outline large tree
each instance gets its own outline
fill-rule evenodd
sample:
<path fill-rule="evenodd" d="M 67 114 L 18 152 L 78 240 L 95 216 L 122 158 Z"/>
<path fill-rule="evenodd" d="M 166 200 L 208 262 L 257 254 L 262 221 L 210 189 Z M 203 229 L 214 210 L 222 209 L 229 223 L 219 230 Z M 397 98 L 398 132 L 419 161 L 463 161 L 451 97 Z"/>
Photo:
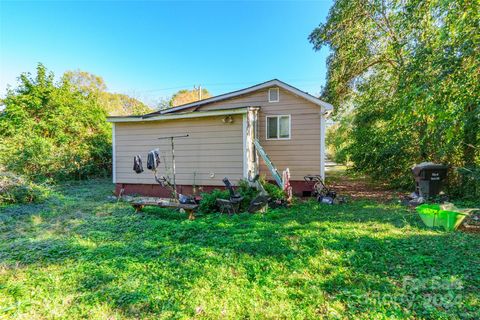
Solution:
<path fill-rule="evenodd" d="M 170 100 L 170 104 L 172 107 L 175 106 L 181 105 L 196 101 L 205 99 L 211 97 L 210 93 L 207 89 L 203 88 L 195 88 L 195 87 L 191 90 L 186 89 L 180 90 L 174 94 Z"/>
<path fill-rule="evenodd" d="M 111 158 L 111 135 L 110 126 L 106 121 L 106 112 L 99 104 L 96 98 L 78 89 L 78 84 L 65 77 L 59 82 L 55 82 L 53 73 L 49 73 L 43 65 L 39 63 L 36 75 L 22 74 L 19 78 L 18 88 L 8 90 L 6 97 L 3 101 L 5 108 L 0 116 L 0 165 L 9 170 L 35 178 L 80 178 L 93 174 L 110 171 Z"/>
<path fill-rule="evenodd" d="M 78 71 L 68 71 L 64 73 L 63 78 L 75 87 L 81 92 L 96 98 L 100 106 L 102 106 L 108 114 L 113 116 L 130 115 L 139 115 L 148 113 L 153 111 L 153 109 L 136 99 L 125 94 L 113 93 L 107 91 L 107 86 L 102 77 L 87 72 L 76 70 Z"/>
<path fill-rule="evenodd" d="M 463 167 L 469 172 L 476 172 L 479 166 L 480 98 L 480 69 L 479 2 L 463 0 L 450 1 L 440 0 L 423 1 L 419 0 L 337 0 L 331 9 L 326 22 L 314 30 L 309 38 L 316 51 L 326 45 L 332 50 L 328 60 L 328 80 L 322 96 L 336 105 L 336 117 L 351 119 L 342 122 L 343 130 L 350 132 L 347 143 L 342 142 L 354 163 L 356 169 L 377 177 L 400 183 L 410 182 L 409 168 L 412 164 L 423 161 L 445 162 L 455 167 Z"/>

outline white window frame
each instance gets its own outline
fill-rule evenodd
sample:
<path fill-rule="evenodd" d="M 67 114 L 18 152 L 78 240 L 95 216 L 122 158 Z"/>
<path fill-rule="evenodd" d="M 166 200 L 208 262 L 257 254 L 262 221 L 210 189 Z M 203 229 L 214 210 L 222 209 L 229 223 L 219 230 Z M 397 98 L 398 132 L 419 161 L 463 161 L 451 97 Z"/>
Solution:
<path fill-rule="evenodd" d="M 275 102 L 279 102 L 280 92 L 279 93 L 279 88 L 270 88 L 268 91 L 268 102 L 270 103 Z M 276 90 L 277 92 L 277 100 L 271 100 L 270 97 L 271 97 L 270 95 L 270 91 L 272 90 Z"/>
<path fill-rule="evenodd" d="M 268 140 L 291 140 L 291 115 L 289 114 L 286 114 L 282 115 L 267 115 L 265 119 L 265 139 Z M 279 137 L 280 131 L 280 118 L 283 117 L 288 117 L 289 133 L 289 137 L 287 138 L 283 138 Z M 277 118 L 277 138 L 269 138 L 268 135 L 268 119 L 270 118 Z"/>

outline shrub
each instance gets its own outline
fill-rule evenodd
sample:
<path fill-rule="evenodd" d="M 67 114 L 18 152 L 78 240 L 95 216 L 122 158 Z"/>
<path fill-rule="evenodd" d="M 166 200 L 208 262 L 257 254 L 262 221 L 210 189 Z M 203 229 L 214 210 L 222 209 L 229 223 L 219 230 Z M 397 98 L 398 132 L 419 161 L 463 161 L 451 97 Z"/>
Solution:
<path fill-rule="evenodd" d="M 216 202 L 216 199 L 230 199 L 230 194 L 228 190 L 215 189 L 209 193 L 201 193 L 202 199 L 199 206 L 199 212 L 204 213 L 204 214 L 218 212 L 219 209 Z M 258 193 L 256 189 L 250 186 L 248 181 L 242 178 L 239 182 L 236 188 L 236 192 L 241 195 L 243 199 L 239 209 L 241 211 L 246 211 L 252 199 L 256 197 Z"/>
<path fill-rule="evenodd" d="M 261 182 L 265 190 L 271 198 L 272 200 L 276 200 L 285 199 L 285 192 L 279 187 L 278 186 L 268 182 L 263 179 L 262 180 Z"/>
<path fill-rule="evenodd" d="M 460 167 L 455 170 L 451 170 L 448 177 L 446 190 L 449 195 L 456 198 L 461 198 L 467 201 L 472 200 L 477 203 L 480 203 L 480 167 L 470 167 L 468 168 L 464 167 Z"/>
<path fill-rule="evenodd" d="M 350 157 L 349 152 L 349 148 L 352 139 L 350 130 L 351 126 L 350 117 L 347 115 L 337 123 L 329 127 L 326 132 L 326 140 L 327 154 L 329 158 L 338 163 L 348 164 Z"/>
<path fill-rule="evenodd" d="M 111 161 L 111 139 L 110 126 L 106 121 L 106 113 L 99 104 L 95 96 L 82 92 L 66 79 L 55 84 L 53 74 L 47 72 L 46 68 L 40 64 L 37 69 L 37 75 L 33 78 L 28 74 L 22 74 L 19 79 L 19 84 L 17 88 L 8 90 L 6 97 L 2 101 L 5 105 L 5 109 L 0 115 L 0 163 L 8 170 L 36 180 L 51 178 L 59 180 L 66 179 L 81 179 L 89 176 L 109 173 Z"/>
<path fill-rule="evenodd" d="M 251 202 L 258 194 L 258 190 L 257 190 L 249 185 L 251 184 L 245 179 L 241 179 L 238 184 L 237 191 L 243 198 L 240 209 L 245 212 Z"/>
<path fill-rule="evenodd" d="M 49 189 L 44 186 L 36 184 L 22 177 L 9 172 L 0 172 L 0 205 L 22 203 L 40 202 L 45 200 L 49 194 Z"/>
<path fill-rule="evenodd" d="M 216 203 L 216 199 L 218 198 L 223 199 L 229 199 L 229 191 L 227 190 L 214 189 L 212 192 L 208 193 L 207 192 L 201 193 L 202 200 L 201 201 L 198 209 L 200 213 L 206 214 L 211 213 L 218 212 L 218 208 Z"/>
<path fill-rule="evenodd" d="M 199 212 L 206 214 L 209 213 L 218 212 L 218 208 L 216 203 L 216 199 L 229 199 L 230 195 L 228 190 L 223 190 L 215 189 L 209 193 L 201 193 L 202 199 L 199 206 Z M 248 181 L 242 178 L 239 182 L 235 191 L 244 198 L 243 199 L 239 209 L 241 213 L 242 212 L 246 211 L 249 206 L 251 202 L 259 193 L 259 192 L 256 188 L 252 187 Z M 285 194 L 282 189 L 275 185 L 267 182 L 263 176 L 260 181 L 268 195 L 274 200 L 283 199 L 285 198 Z"/>

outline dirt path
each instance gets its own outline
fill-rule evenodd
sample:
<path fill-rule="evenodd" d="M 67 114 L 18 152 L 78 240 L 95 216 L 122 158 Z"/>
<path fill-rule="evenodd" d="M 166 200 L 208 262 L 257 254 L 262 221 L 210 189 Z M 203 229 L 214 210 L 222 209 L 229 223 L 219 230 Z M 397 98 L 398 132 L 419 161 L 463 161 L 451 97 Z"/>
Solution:
<path fill-rule="evenodd" d="M 400 199 L 406 193 L 390 190 L 385 184 L 373 182 L 365 177 L 356 175 L 347 171 L 346 166 L 338 165 L 332 162 L 327 162 L 326 171 L 326 178 L 327 186 L 332 188 L 340 195 L 345 195 L 354 199 L 366 199 L 384 202 Z"/>

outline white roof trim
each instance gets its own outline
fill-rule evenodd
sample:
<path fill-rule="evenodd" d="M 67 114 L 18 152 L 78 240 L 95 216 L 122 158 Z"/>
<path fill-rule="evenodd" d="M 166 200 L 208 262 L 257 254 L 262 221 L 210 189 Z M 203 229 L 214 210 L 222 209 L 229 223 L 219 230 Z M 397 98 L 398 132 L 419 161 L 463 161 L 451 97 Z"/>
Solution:
<path fill-rule="evenodd" d="M 333 106 L 332 105 L 317 98 L 307 93 L 276 79 L 275 79 L 254 86 L 229 93 L 224 94 L 187 104 L 161 111 L 161 114 L 166 114 L 190 108 L 197 107 L 214 102 L 228 99 L 253 92 L 262 89 L 274 86 L 277 86 L 319 106 L 322 107 L 324 112 L 326 111 L 333 110 Z"/>
<path fill-rule="evenodd" d="M 240 108 L 223 110 L 210 111 L 189 113 L 179 113 L 164 115 L 160 115 L 148 117 L 139 116 L 137 117 L 108 117 L 107 122 L 115 123 L 122 122 L 139 122 L 162 121 L 168 120 L 183 119 L 194 118 L 216 116 L 226 115 L 247 114 L 247 107 Z"/>

